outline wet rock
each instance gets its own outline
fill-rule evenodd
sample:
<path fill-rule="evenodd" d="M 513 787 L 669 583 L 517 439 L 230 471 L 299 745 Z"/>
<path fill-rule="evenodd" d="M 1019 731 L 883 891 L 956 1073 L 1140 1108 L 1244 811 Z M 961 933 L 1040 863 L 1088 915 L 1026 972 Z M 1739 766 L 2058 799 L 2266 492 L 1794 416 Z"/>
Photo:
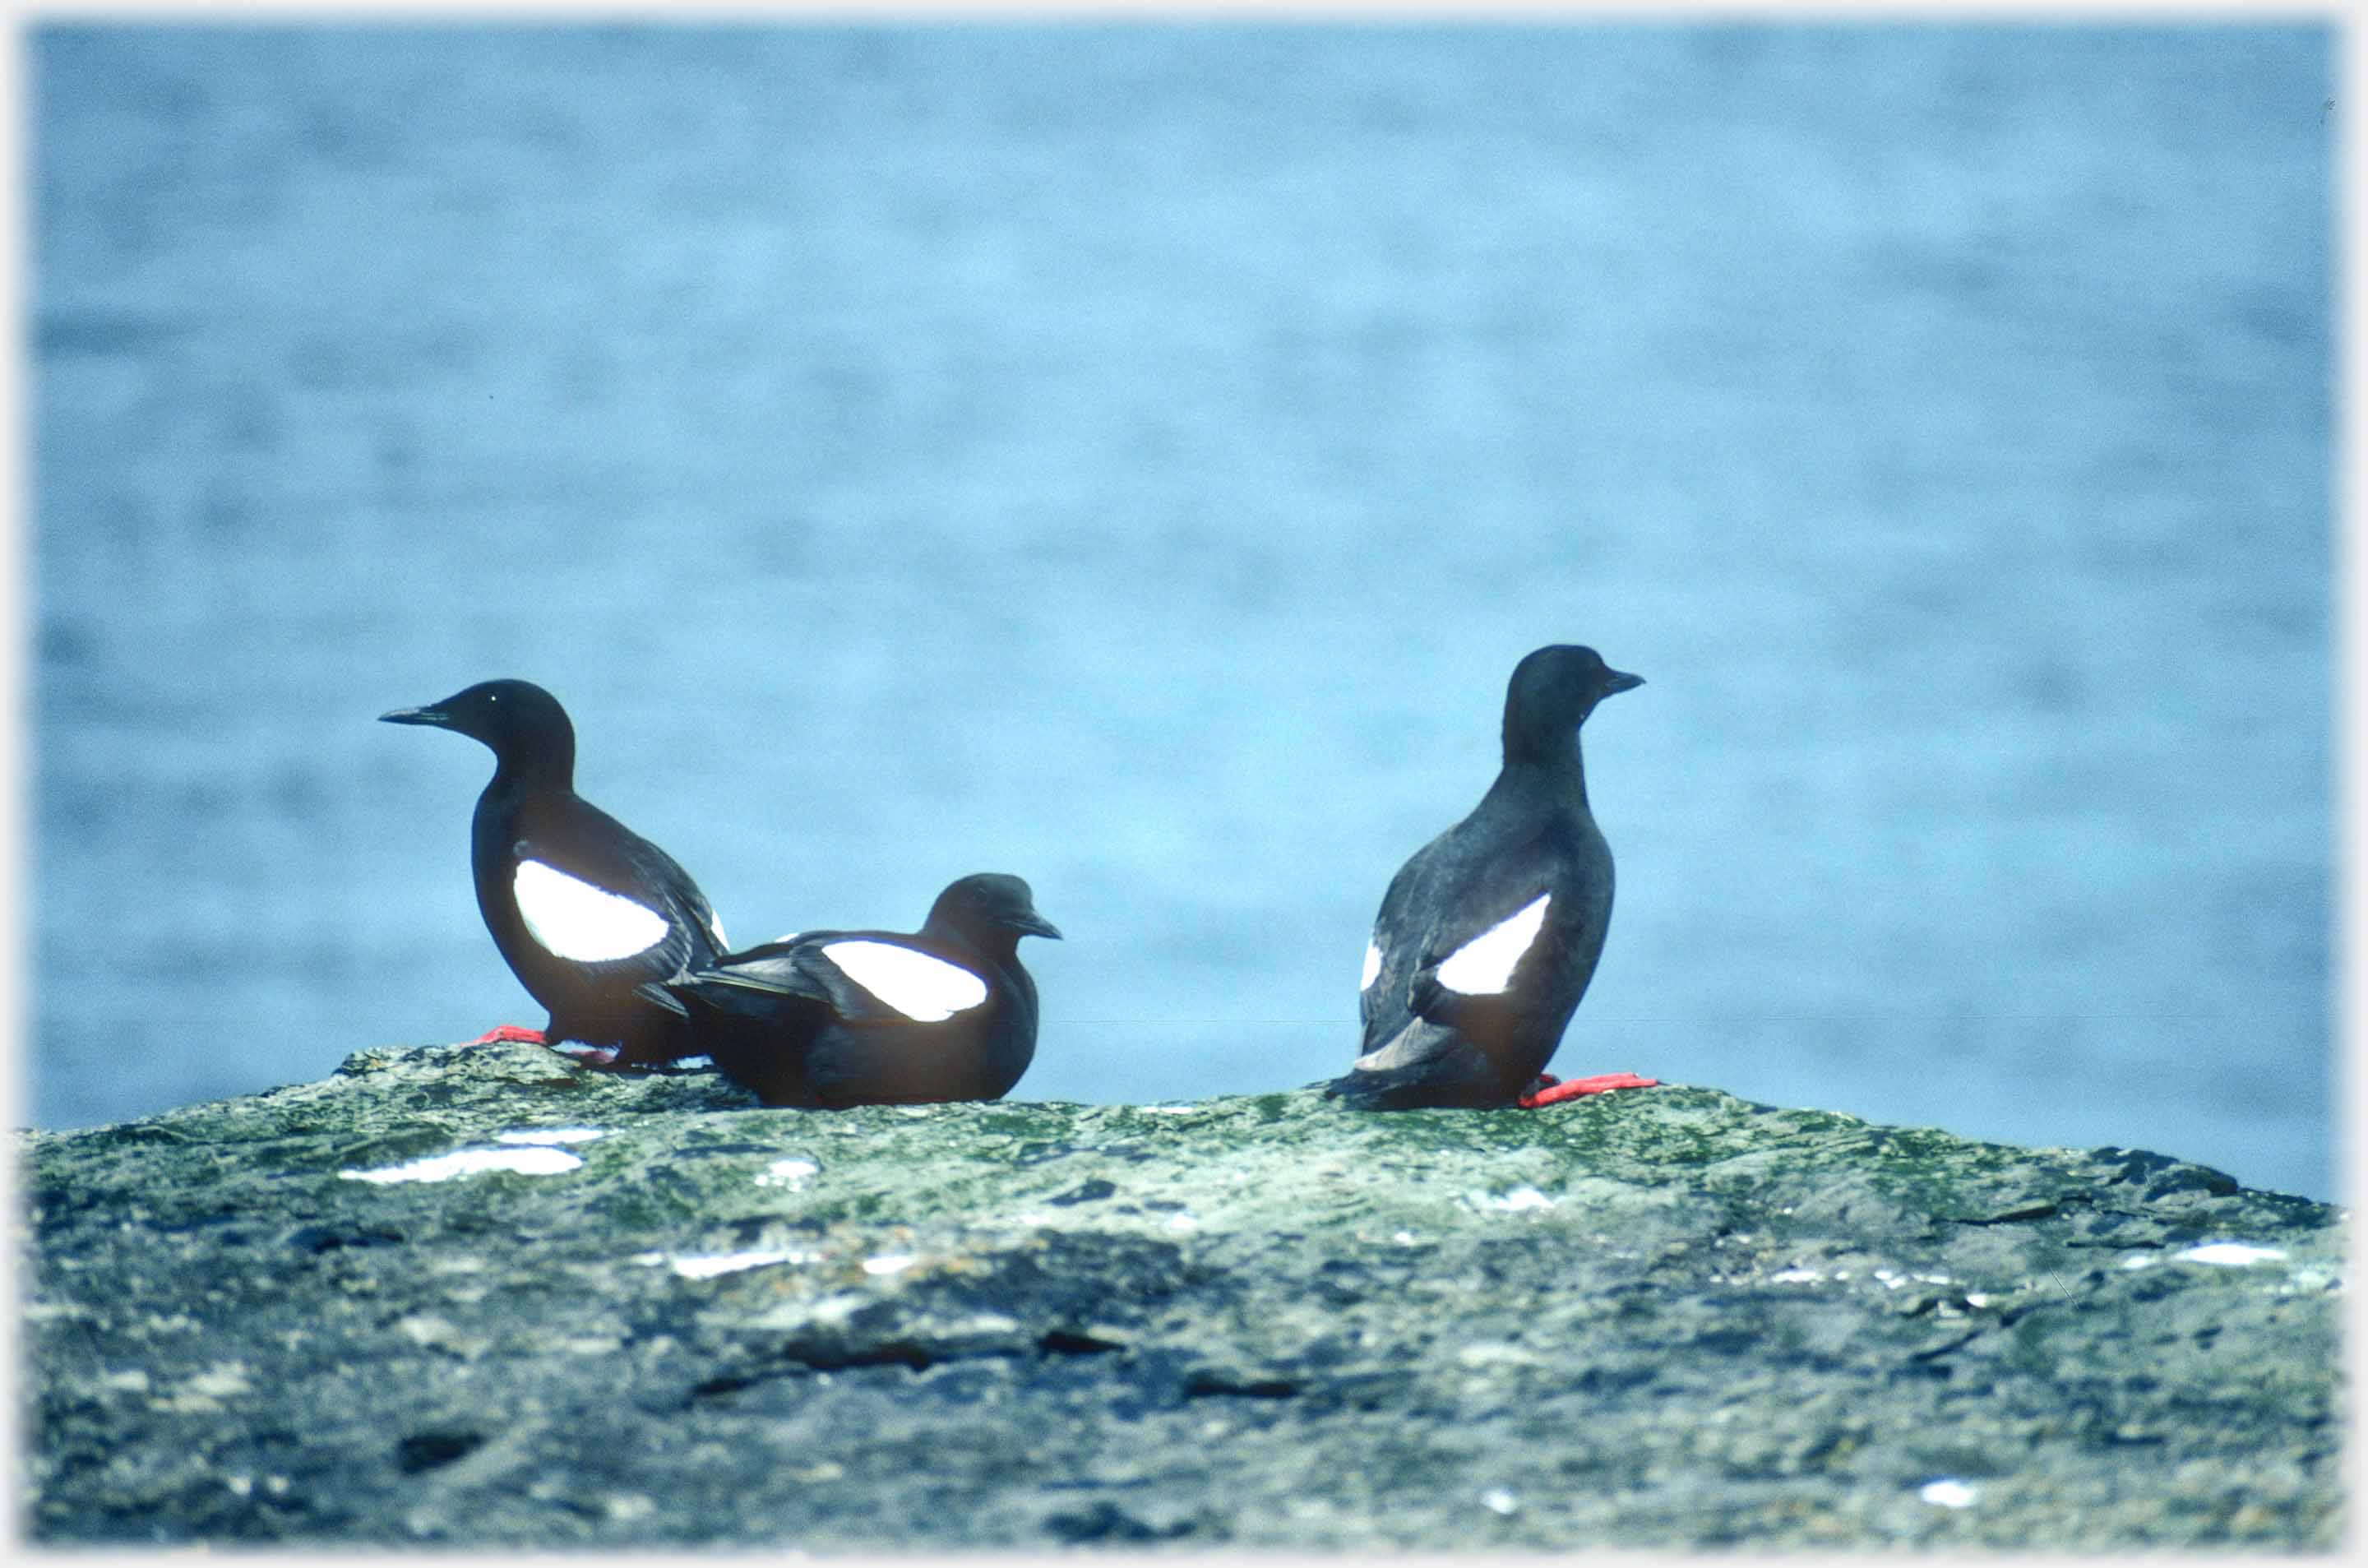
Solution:
<path fill-rule="evenodd" d="M 363 1051 L 329 1079 L 93 1131 L 22 1135 L 26 1528 L 41 1543 L 782 1544 L 820 1548 L 1565 1548 L 1577 1546 L 2330 1547 L 2340 1535 L 2341 1215 L 2143 1151 L 2021 1150 L 1673 1086 L 1529 1111 L 1355 1114 L 1304 1090 L 1151 1108 L 1010 1103 L 814 1113 L 762 1109 L 711 1075 L 602 1075 L 528 1045 Z"/>

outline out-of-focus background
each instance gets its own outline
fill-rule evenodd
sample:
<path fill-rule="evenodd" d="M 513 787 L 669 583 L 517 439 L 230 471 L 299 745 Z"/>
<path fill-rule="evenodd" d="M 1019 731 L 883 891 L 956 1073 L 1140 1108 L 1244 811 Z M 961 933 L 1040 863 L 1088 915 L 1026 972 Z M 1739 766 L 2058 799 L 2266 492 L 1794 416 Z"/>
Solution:
<path fill-rule="evenodd" d="M 2332 30 L 2326 26 L 2041 25 L 1055 26 L 40 26 L 28 41 L 33 569 L 32 1119 L 74 1126 L 327 1073 L 351 1050 L 541 1021 L 484 935 L 467 877 L 467 819 L 491 757 L 462 738 L 373 722 L 488 676 L 541 680 L 575 716 L 581 791 L 676 854 L 744 941 L 816 925 L 911 927 L 956 874 L 1018 871 L 1071 939 L 1025 948 L 1046 1004 L 1026 1097 L 1150 1101 L 1304 1085 L 1355 1054 L 1358 960 L 1389 875 L 1489 783 L 1506 675 L 1535 645 L 1582 641 L 1649 679 L 1587 728 L 1589 789 L 1621 873 L 1608 954 L 1556 1060 L 2009 1141 L 2148 1146 L 2317 1197 L 2332 1195 Z"/>

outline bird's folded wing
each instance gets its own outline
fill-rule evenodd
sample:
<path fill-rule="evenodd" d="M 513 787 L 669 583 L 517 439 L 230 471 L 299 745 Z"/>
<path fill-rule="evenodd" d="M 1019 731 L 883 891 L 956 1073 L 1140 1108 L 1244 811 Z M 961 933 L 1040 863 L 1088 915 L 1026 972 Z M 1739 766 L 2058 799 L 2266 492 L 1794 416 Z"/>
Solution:
<path fill-rule="evenodd" d="M 1517 886 L 1478 889 L 1451 910 L 1425 936 L 1416 974 L 1433 975 L 1444 989 L 1467 996 L 1502 994 L 1511 985 L 1522 961 L 1543 946 L 1557 900 L 1543 886 L 1526 882 Z"/>
<path fill-rule="evenodd" d="M 663 933 L 645 926 L 656 939 L 640 948 L 619 952 L 635 927 L 630 912 L 611 909 L 613 940 L 597 919 L 591 924 L 601 930 L 586 949 L 582 962 L 632 959 L 638 967 L 674 971 L 721 954 L 724 946 L 712 905 L 685 871 L 663 849 L 632 834 L 595 807 L 577 800 L 562 818 L 546 813 L 529 824 L 511 849 L 523 872 L 529 862 L 566 881 L 541 880 L 544 892 L 559 893 L 561 916 L 599 910 L 596 893 L 635 905 L 666 926 Z M 522 912 L 534 921 L 524 884 L 518 886 Z"/>
<path fill-rule="evenodd" d="M 730 956 L 714 965 L 693 971 L 687 980 L 698 984 L 831 1003 L 835 994 L 825 977 L 816 975 L 815 966 L 795 943 L 766 943 Z M 826 960 L 819 966 L 828 972 Z"/>
<path fill-rule="evenodd" d="M 829 985 L 833 1008 L 846 1023 L 856 1024 L 939 1023 L 977 1007 L 987 1001 L 990 988 L 979 971 L 905 940 L 882 935 L 857 934 L 814 944 L 804 970 L 819 983 Z"/>
<path fill-rule="evenodd" d="M 637 968 L 678 967 L 692 943 L 666 900 L 644 890 L 619 889 L 584 876 L 559 863 L 562 858 L 521 839 L 510 891 L 530 937 L 545 949 L 564 959 L 588 965 L 629 960 Z"/>
<path fill-rule="evenodd" d="M 1369 939 L 1365 975 L 1360 975 L 1360 1020 L 1364 1042 L 1369 1050 L 1404 1027 L 1408 1020 L 1406 988 L 1425 936 L 1418 912 L 1431 847 L 1428 846 L 1399 869 L 1386 892 Z"/>

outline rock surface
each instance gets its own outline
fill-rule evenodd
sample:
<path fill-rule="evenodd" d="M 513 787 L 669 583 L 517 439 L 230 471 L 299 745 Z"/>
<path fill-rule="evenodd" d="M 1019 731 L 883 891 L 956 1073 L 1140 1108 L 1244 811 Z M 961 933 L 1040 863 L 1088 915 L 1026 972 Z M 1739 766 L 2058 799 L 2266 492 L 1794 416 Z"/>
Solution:
<path fill-rule="evenodd" d="M 760 1109 L 711 1075 L 631 1077 L 586 1072 L 538 1047 L 366 1051 L 327 1080 L 85 1131 L 18 1135 L 24 1211 L 25 1529 L 41 1543 L 790 1544 L 828 1549 L 1116 1546 L 1360 1548 L 1790 1545 L 2331 1547 L 2340 1538 L 2340 1213 L 2145 1152 L 2019 1150 L 1671 1086 L 1527 1111 L 1355 1114 L 1304 1090 L 1150 1108 L 1016 1103 L 807 1113 Z"/>

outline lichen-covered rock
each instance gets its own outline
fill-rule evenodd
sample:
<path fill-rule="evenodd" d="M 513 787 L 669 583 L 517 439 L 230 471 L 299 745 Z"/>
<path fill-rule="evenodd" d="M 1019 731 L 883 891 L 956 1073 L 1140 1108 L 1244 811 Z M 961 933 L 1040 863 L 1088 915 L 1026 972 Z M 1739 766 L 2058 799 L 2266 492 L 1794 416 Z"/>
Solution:
<path fill-rule="evenodd" d="M 1357 1114 L 1303 1091 L 1145 1108 L 1010 1103 L 813 1113 L 761 1109 L 710 1075 L 603 1075 L 529 1045 L 364 1051 L 328 1080 L 86 1131 L 24 1134 L 26 1528 L 43 1543 L 283 1541 L 544 1546 L 760 1542 L 836 1549 L 1132 1545 L 1382 1548 L 1909 1544 L 1931 1547 L 2332 1546 L 2340 1537 L 2339 1212 L 2148 1153 L 2019 1150 L 1671 1086 L 1529 1110 Z"/>

